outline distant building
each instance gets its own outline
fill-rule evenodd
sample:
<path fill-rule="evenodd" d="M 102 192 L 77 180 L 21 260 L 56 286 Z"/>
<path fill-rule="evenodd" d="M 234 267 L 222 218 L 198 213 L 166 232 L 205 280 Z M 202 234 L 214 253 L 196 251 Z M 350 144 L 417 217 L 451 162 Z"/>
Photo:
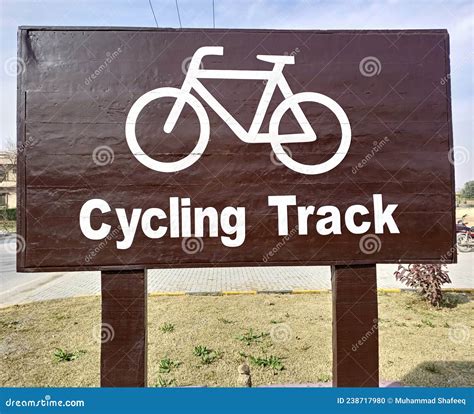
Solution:
<path fill-rule="evenodd" d="M 16 163 L 16 155 L 11 152 L 0 152 L 0 208 L 16 208 L 16 182 L 17 178 Z"/>

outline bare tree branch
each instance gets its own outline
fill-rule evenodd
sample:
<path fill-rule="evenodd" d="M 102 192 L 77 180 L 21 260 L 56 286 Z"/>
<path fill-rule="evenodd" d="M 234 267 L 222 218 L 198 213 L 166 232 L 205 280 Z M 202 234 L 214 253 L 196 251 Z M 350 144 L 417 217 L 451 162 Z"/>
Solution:
<path fill-rule="evenodd" d="M 7 147 L 5 151 L 0 152 L 0 159 L 3 158 L 0 163 L 0 183 L 7 181 L 11 172 L 16 170 L 17 162 L 17 152 L 16 145 L 11 141 L 7 141 Z"/>

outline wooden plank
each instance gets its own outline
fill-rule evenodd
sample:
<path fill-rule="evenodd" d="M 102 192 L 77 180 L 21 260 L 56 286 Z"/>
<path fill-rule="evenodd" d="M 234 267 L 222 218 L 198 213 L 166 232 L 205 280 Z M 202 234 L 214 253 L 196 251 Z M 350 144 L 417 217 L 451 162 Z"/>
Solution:
<path fill-rule="evenodd" d="M 26 225 L 27 221 L 26 204 L 26 135 L 25 131 L 26 127 L 25 123 L 26 111 L 26 94 L 24 87 L 26 65 L 25 61 L 27 53 L 24 49 L 26 41 L 26 32 L 19 30 L 17 34 L 17 45 L 18 49 L 17 60 L 17 64 L 20 69 L 17 73 L 17 185 L 16 189 L 17 195 L 17 233 L 18 241 L 21 242 L 21 238 L 26 241 Z M 25 256 L 28 246 L 27 242 L 23 249 L 17 249 L 17 255 L 16 260 L 18 269 L 25 267 Z"/>
<path fill-rule="evenodd" d="M 101 387 L 145 387 L 147 372 L 147 271 L 139 270 L 102 271 L 101 275 L 102 307 L 102 329 L 103 333 L 101 347 Z"/>
<path fill-rule="evenodd" d="M 453 139 L 452 109 L 451 92 L 451 84 L 449 80 L 446 84 L 446 95 L 448 98 L 446 102 L 448 133 L 449 145 L 450 151 L 453 151 L 454 146 Z M 445 70 L 446 74 L 445 79 L 451 74 L 450 55 L 450 49 L 449 38 L 447 35 L 444 39 L 444 43 L 443 47 L 446 52 L 445 57 Z M 451 207 L 452 223 L 456 222 L 456 192 L 451 190 Z M 449 175 L 450 181 L 450 188 L 455 189 L 455 162 L 450 162 L 451 166 Z M 452 231 L 451 245 L 456 247 L 457 240 L 457 236 L 455 231 Z M 452 159 L 454 160 L 454 154 L 451 152 Z M 448 158 L 450 154 L 448 150 Z"/>
<path fill-rule="evenodd" d="M 404 152 L 410 154 L 421 152 L 425 153 L 445 152 L 449 147 L 450 125 L 446 122 L 441 121 L 419 122 L 407 121 L 400 125 L 396 123 L 373 124 L 370 134 L 362 127 L 352 129 L 351 148 L 351 154 L 367 155 L 367 143 L 378 144 L 383 148 L 383 154 Z M 129 155 L 130 151 L 125 141 L 124 128 L 122 123 L 106 123 L 99 120 L 93 123 L 87 123 L 73 124 L 66 122 L 74 131 L 70 147 L 63 146 L 64 140 L 64 123 L 59 118 L 54 122 L 33 122 L 29 119 L 26 123 L 26 131 L 27 137 L 42 137 L 34 142 L 34 152 L 43 155 L 51 154 L 82 155 L 91 156 L 91 149 L 101 145 L 106 139 L 116 155 L 125 154 Z M 237 143 L 231 133 L 211 134 L 210 145 L 217 144 L 213 150 L 214 154 L 226 154 L 230 152 L 240 154 L 255 154 L 264 153 L 268 158 L 269 144 L 251 146 Z M 322 146 L 321 150 L 325 152 L 333 149 L 334 143 L 326 139 L 318 140 L 318 146 L 313 148 L 311 143 L 297 144 L 291 144 L 290 148 L 293 154 L 299 153 L 314 152 Z M 183 142 L 172 140 L 166 140 L 166 147 L 159 146 L 153 150 L 157 153 L 166 151 L 179 152 Z M 145 135 L 150 134 L 158 128 L 159 124 L 151 122 L 147 123 L 142 122 L 139 134 Z M 322 137 L 331 132 L 332 124 L 322 124 L 318 123 L 318 132 Z M 223 124 L 218 120 L 211 120 L 211 128 L 218 128 Z"/>
<path fill-rule="evenodd" d="M 449 186 L 449 180 L 444 178 L 449 176 L 450 167 L 446 160 L 446 152 L 419 154 L 379 154 L 374 161 L 353 174 L 355 166 L 365 157 L 360 154 L 348 155 L 339 167 L 337 175 L 327 175 L 323 177 L 305 177 L 304 184 L 292 171 L 277 163 L 272 163 L 270 146 L 266 146 L 266 151 L 259 154 L 203 154 L 198 163 L 181 173 L 179 186 L 190 184 L 200 185 L 213 183 L 231 188 L 255 183 L 255 178 L 259 178 L 262 188 L 268 195 L 268 190 L 277 185 L 299 185 L 303 186 L 307 183 L 322 184 L 358 184 L 364 191 L 367 183 L 375 183 L 400 182 L 405 183 L 422 182 L 428 185 L 434 181 L 434 177 L 439 176 L 442 183 Z M 28 174 L 28 187 L 54 187 L 89 188 L 101 185 L 129 185 L 133 183 L 148 185 L 159 188 L 163 185 L 170 185 L 173 181 L 167 175 L 160 176 L 161 180 L 157 182 L 157 173 L 140 165 L 135 165 L 130 159 L 130 155 L 116 154 L 111 149 L 103 148 L 102 153 L 104 165 L 94 163 L 92 153 L 87 155 L 50 155 L 39 154 L 37 159 L 27 159 Z M 294 154 L 309 165 L 329 159 L 332 155 L 317 153 Z M 174 161 L 180 158 L 175 155 L 158 155 L 154 158 L 164 161 Z M 140 175 L 140 182 L 136 181 L 134 175 Z M 111 174 L 104 174 L 104 170 L 110 170 Z M 234 197 L 240 195 L 236 189 Z M 228 165 L 223 171 L 222 165 Z M 396 156 L 405 158 L 400 160 Z M 126 170 L 130 175 L 125 174 Z"/>
<path fill-rule="evenodd" d="M 346 266 L 337 265 L 332 267 L 333 323 L 333 387 L 379 387 L 379 358 L 377 292 L 376 271 L 376 264 L 368 265 Z"/>

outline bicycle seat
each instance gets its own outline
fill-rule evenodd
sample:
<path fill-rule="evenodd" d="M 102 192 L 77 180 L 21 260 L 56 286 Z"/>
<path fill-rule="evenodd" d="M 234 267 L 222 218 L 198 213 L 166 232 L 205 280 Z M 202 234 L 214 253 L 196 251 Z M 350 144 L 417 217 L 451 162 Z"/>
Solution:
<path fill-rule="evenodd" d="M 258 55 L 255 57 L 259 60 L 267 62 L 272 63 L 294 64 L 295 62 L 294 56 L 280 55 Z"/>

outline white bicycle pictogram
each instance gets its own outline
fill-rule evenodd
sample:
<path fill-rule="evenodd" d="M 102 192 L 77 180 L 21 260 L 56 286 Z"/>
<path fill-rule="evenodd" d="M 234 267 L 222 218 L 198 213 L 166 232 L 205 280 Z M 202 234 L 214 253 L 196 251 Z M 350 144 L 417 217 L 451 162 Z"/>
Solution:
<path fill-rule="evenodd" d="M 223 56 L 224 49 L 220 46 L 206 46 L 197 49 L 192 58 L 184 81 L 181 88 L 163 87 L 151 90 L 136 100 L 128 113 L 125 130 L 127 142 L 131 151 L 138 161 L 147 167 L 156 171 L 170 173 L 186 169 L 197 161 L 204 152 L 210 138 L 210 127 L 209 118 L 202 104 L 190 91 L 193 90 L 216 112 L 235 134 L 238 138 L 247 143 L 270 143 L 274 153 L 280 162 L 292 170 L 304 174 L 312 175 L 324 173 L 334 168 L 343 160 L 349 149 L 351 138 L 351 128 L 347 115 L 337 102 L 325 95 L 314 92 L 301 92 L 294 95 L 283 73 L 284 65 L 295 63 L 294 56 L 280 55 L 256 55 L 257 59 L 274 64 L 273 70 L 214 70 L 200 68 L 202 57 L 209 55 Z M 186 156 L 178 161 L 164 162 L 149 157 L 141 148 L 136 138 L 136 123 L 140 113 L 146 105 L 158 98 L 177 98 L 163 126 L 164 133 L 171 133 L 176 124 L 185 104 L 189 104 L 196 114 L 200 124 L 200 135 L 195 148 Z M 340 125 L 341 133 L 341 140 L 338 148 L 331 158 L 319 164 L 309 165 L 295 161 L 284 149 L 282 144 L 312 142 L 318 138 L 299 104 L 303 102 L 314 102 L 324 106 L 334 113 Z M 212 95 L 198 79 L 234 79 L 265 80 L 266 84 L 248 132 Z M 301 133 L 279 134 L 279 126 L 282 118 L 288 109 L 292 111 L 302 130 Z M 268 133 L 259 132 L 272 97 L 278 86 L 284 98 L 271 115 Z"/>

